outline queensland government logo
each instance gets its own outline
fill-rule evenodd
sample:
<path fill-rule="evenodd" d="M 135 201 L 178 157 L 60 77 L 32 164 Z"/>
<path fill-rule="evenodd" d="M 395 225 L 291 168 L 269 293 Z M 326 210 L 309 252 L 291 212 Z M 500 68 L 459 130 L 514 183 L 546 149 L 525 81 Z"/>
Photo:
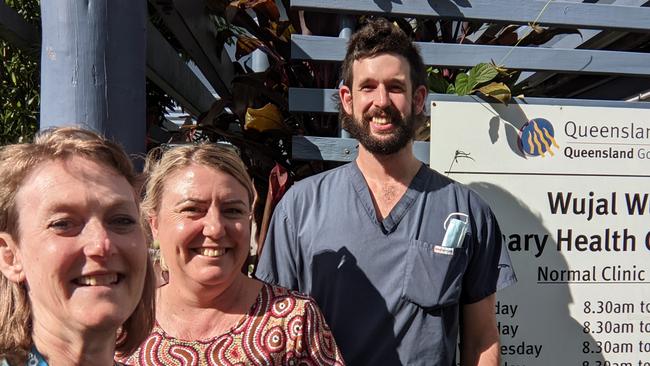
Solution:
<path fill-rule="evenodd" d="M 559 147 L 554 137 L 555 135 L 553 126 L 548 120 L 541 118 L 534 118 L 528 122 L 521 128 L 519 136 L 519 142 L 521 151 L 526 155 L 531 156 L 539 156 L 544 157 L 547 153 L 552 156 L 554 156 L 554 147 L 557 151 Z"/>

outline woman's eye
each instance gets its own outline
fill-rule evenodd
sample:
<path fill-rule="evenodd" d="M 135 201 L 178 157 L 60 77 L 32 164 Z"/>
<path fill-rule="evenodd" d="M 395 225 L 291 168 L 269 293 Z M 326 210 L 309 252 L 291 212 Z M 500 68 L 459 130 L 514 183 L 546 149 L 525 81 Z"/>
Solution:
<path fill-rule="evenodd" d="M 125 216 L 123 217 L 118 217 L 112 220 L 112 224 L 114 225 L 125 226 L 130 226 L 136 224 L 137 222 L 135 219 L 129 216 Z"/>
<path fill-rule="evenodd" d="M 229 218 L 239 219 L 244 217 L 248 215 L 248 211 L 241 208 L 227 208 L 223 210 L 224 217 L 225 216 Z"/>
<path fill-rule="evenodd" d="M 202 208 L 194 206 L 186 206 L 188 207 L 183 207 L 178 211 L 181 213 L 190 216 L 195 216 L 203 213 L 204 211 Z"/>
<path fill-rule="evenodd" d="M 111 230 L 119 234 L 126 234 L 131 232 L 137 227 L 138 221 L 133 217 L 129 215 L 124 216 L 117 216 L 112 218 L 109 222 L 110 231 Z"/>
<path fill-rule="evenodd" d="M 62 231 L 68 229 L 72 226 L 72 224 L 70 220 L 56 220 L 48 224 L 48 228 L 50 228 L 58 231 Z"/>
<path fill-rule="evenodd" d="M 49 223 L 47 227 L 51 230 L 58 235 L 62 235 L 67 236 L 76 235 L 81 226 L 74 221 L 70 219 L 57 219 Z"/>

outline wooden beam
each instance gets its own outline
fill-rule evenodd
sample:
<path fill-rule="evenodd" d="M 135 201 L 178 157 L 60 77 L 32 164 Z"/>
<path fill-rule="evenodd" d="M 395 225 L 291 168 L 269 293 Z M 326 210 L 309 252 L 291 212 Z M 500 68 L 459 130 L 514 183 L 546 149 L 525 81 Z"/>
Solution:
<path fill-rule="evenodd" d="M 338 113 L 338 98 L 337 89 L 295 88 L 289 88 L 289 110 L 293 112 L 320 113 Z M 560 98 L 525 98 L 524 102 L 530 104 L 571 105 L 613 107 L 630 107 L 629 102 L 601 100 L 568 99 Z M 429 116 L 431 102 L 438 101 L 461 101 L 482 100 L 477 96 L 473 95 L 469 96 L 460 96 L 448 94 L 443 94 L 429 93 L 425 105 L 425 114 Z M 638 108 L 650 108 L 650 103 L 642 103 L 644 102 L 633 105 Z"/>
<path fill-rule="evenodd" d="M 218 55 L 214 29 L 205 9 L 205 2 L 201 0 L 151 0 L 150 2 L 157 10 L 166 26 L 174 35 L 220 97 L 227 98 L 231 96 L 230 87 L 234 72 L 231 60 L 224 49 Z"/>
<path fill-rule="evenodd" d="M 293 112 L 324 113 L 338 113 L 338 89 L 332 89 L 298 88 L 289 88 L 289 110 Z M 430 111 L 430 103 L 437 94 L 430 93 L 427 101 L 425 104 L 425 115 L 429 115 Z"/>
<path fill-rule="evenodd" d="M 585 30 L 581 30 L 581 34 L 571 34 L 567 35 L 562 39 L 555 43 L 547 45 L 553 48 L 562 49 L 602 49 L 617 42 L 619 40 L 627 35 L 628 33 L 617 31 L 607 31 Z M 539 72 L 522 72 L 516 85 L 528 85 L 528 87 L 534 87 L 544 82 L 557 74 L 553 72 L 543 71 Z"/>
<path fill-rule="evenodd" d="M 579 34 L 567 34 L 559 35 L 543 45 L 547 47 L 569 49 L 603 49 L 626 35 L 626 32 L 618 31 L 603 31 L 591 29 L 581 29 Z M 517 83 L 519 85 L 535 86 L 553 77 L 557 73 L 547 72 L 539 72 L 535 73 L 529 72 L 522 72 Z M 648 0 L 599 0 L 602 2 L 606 2 L 613 5 L 639 7 L 650 3 Z M 580 2 L 583 0 L 570 0 L 573 2 Z"/>
<path fill-rule="evenodd" d="M 346 162 L 353 161 L 356 157 L 358 153 L 358 141 L 354 139 L 350 138 L 320 137 L 314 136 L 292 136 L 292 159 L 299 160 L 310 160 L 333 161 Z M 423 141 L 415 141 L 413 147 L 413 151 L 416 158 L 428 165 L 429 159 L 429 142 Z"/>
<path fill-rule="evenodd" d="M 7 5 L 6 5 L 4 1 L 0 1 L 0 38 L 19 48 L 28 54 L 34 56 L 38 56 L 40 49 L 40 33 L 37 27 L 28 23 L 14 10 Z"/>
<path fill-rule="evenodd" d="M 339 101 L 338 94 L 338 89 L 326 89 L 304 88 L 289 88 L 288 98 L 289 110 L 293 112 L 313 112 L 338 113 L 337 105 Z"/>
<path fill-rule="evenodd" d="M 593 99 L 624 100 L 634 96 L 650 90 L 650 79 L 645 79 L 629 77 L 615 77 L 605 79 L 603 83 L 599 85 L 591 85 L 588 89 L 575 93 L 574 97 L 580 98 Z"/>
<path fill-rule="evenodd" d="M 185 109 L 196 116 L 208 110 L 216 99 L 199 79 L 177 52 L 151 23 L 147 24 L 147 68 L 146 73 L 147 77 L 173 98 Z"/>
<path fill-rule="evenodd" d="M 593 50 L 579 49 L 560 49 L 529 47 L 522 47 L 452 44 L 415 42 L 420 48 L 425 64 L 458 68 L 470 67 L 482 62 L 496 62 L 507 68 L 527 70 L 566 72 L 580 74 L 598 74 L 640 76 L 650 76 L 650 53 Z M 291 40 L 292 44 L 291 55 L 293 60 L 302 59 L 329 61 L 342 61 L 345 55 L 346 47 L 346 40 L 336 37 L 293 35 Z"/>
<path fill-rule="evenodd" d="M 614 43 L 628 33 L 620 31 L 602 31 L 591 29 L 581 29 L 579 34 L 565 34 L 556 36 L 550 41 L 544 44 L 545 47 L 569 49 L 602 49 Z M 519 85 L 536 86 L 556 75 L 556 73 L 548 72 L 539 72 L 535 73 L 529 72 L 522 72 L 517 83 Z M 650 3 L 648 0 L 599 0 L 606 1 L 613 5 L 639 7 Z M 577 2 L 582 0 L 572 0 L 570 1 Z"/>
<path fill-rule="evenodd" d="M 310 11 L 363 14 L 375 14 L 391 16 L 420 17 L 437 17 L 451 19 L 517 24 L 527 24 L 536 20 L 540 25 L 618 30 L 640 32 L 650 32 L 648 25 L 650 17 L 650 8 L 627 6 L 553 1 L 489 0 L 439 1 L 405 0 L 398 1 L 388 0 L 327 0 L 291 0 L 291 8 Z"/>

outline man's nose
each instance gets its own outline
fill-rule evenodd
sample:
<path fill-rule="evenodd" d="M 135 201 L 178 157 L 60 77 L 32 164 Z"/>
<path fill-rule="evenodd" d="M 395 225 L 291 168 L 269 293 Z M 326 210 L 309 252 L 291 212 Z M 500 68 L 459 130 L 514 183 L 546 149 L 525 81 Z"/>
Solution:
<path fill-rule="evenodd" d="M 379 85 L 376 89 L 375 97 L 373 102 L 376 107 L 383 109 L 390 105 L 390 99 L 389 94 L 387 88 L 383 85 Z"/>

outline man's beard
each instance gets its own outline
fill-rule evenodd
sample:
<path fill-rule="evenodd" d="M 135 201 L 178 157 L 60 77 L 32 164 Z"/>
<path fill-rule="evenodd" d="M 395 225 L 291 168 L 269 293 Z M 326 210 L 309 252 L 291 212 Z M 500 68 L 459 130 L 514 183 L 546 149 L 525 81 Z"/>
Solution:
<path fill-rule="evenodd" d="M 392 105 L 383 110 L 377 109 L 371 113 L 367 112 L 362 115 L 362 121 L 356 121 L 353 115 L 349 115 L 343 111 L 341 114 L 342 127 L 354 138 L 368 151 L 373 154 L 388 155 L 396 153 L 407 145 L 414 138 L 417 116 L 411 113 L 403 119 L 395 107 Z M 394 126 L 394 130 L 387 134 L 381 138 L 377 138 L 372 135 L 369 124 L 373 117 L 384 117 Z"/>

